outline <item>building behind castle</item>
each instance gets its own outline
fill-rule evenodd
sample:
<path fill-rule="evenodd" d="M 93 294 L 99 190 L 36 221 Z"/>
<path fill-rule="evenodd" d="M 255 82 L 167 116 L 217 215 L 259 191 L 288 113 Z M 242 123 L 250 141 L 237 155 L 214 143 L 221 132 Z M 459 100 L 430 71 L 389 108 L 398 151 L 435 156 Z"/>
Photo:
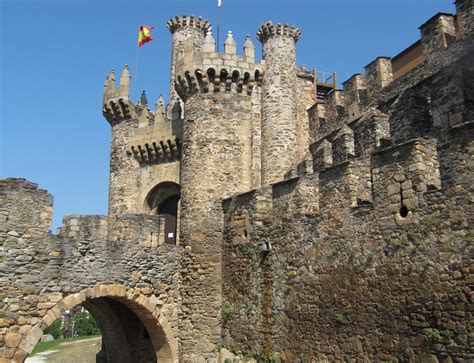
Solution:
<path fill-rule="evenodd" d="M 295 46 L 302 33 L 294 26 L 266 22 L 258 29 L 257 38 L 263 46 L 263 60 L 257 61 L 251 37 L 246 38 L 241 56 L 230 32 L 221 53 L 216 52 L 209 21 L 192 16 L 177 16 L 166 23 L 173 36 L 169 104 L 160 97 L 152 111 L 144 92 L 136 105 L 130 98 L 130 73 L 126 66 L 117 81 L 113 71 L 106 77 L 102 112 L 112 128 L 108 216 L 67 215 L 56 235 L 50 235 L 52 196 L 25 179 L 1 179 L 0 236 L 0 362 L 23 362 L 47 327 L 65 311 L 81 303 L 96 319 L 103 334 L 102 350 L 97 357 L 97 362 L 223 362 L 226 358 L 241 361 L 330 362 L 473 362 L 473 272 L 474 81 L 473 0 L 456 0 L 456 14 L 438 13 L 420 27 L 421 39 L 393 58 L 379 57 L 336 89 L 335 77 L 297 66 Z"/>

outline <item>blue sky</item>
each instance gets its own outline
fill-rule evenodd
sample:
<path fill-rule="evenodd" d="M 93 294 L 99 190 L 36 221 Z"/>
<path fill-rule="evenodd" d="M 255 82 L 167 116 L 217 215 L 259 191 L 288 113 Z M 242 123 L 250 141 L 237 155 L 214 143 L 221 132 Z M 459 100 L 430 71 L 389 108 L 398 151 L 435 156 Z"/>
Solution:
<path fill-rule="evenodd" d="M 164 25 L 169 18 L 180 14 L 199 15 L 210 20 L 216 30 L 217 0 L 156 0 L 152 1 L 66 0 L 0 0 L 0 123 L 0 175 L 26 178 L 37 183 L 55 196 L 53 229 L 60 226 L 64 214 L 107 214 L 110 127 L 101 114 L 101 106 L 104 78 L 112 67 L 120 73 L 125 63 L 134 68 L 136 55 L 137 27 L 141 25 L 152 25 L 154 40 L 141 48 L 138 87 L 147 91 L 149 103 L 153 105 L 161 92 L 167 99 L 168 91 L 171 36 Z M 394 56 L 419 38 L 419 26 L 437 12 L 456 12 L 451 0 L 225 0 L 221 13 L 221 35 L 232 29 L 240 50 L 246 34 L 251 34 L 260 55 L 260 45 L 254 38 L 259 25 L 269 19 L 298 26 L 302 31 L 302 37 L 298 44 L 298 64 L 324 71 L 337 72 L 340 83 L 355 73 L 363 72 L 363 67 L 378 56 Z"/>

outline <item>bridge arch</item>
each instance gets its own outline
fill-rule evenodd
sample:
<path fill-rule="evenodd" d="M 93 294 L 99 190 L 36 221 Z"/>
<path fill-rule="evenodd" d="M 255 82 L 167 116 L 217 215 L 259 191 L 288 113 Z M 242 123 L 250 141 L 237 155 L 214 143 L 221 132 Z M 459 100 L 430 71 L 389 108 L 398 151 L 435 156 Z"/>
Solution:
<path fill-rule="evenodd" d="M 45 329 L 61 316 L 65 310 L 69 310 L 78 305 L 84 306 L 96 320 L 102 332 L 102 349 L 97 356 L 97 362 L 106 362 L 129 363 L 138 361 L 143 362 L 174 363 L 178 361 L 178 347 L 171 326 L 161 311 L 158 299 L 154 296 L 148 297 L 140 293 L 139 289 L 129 288 L 125 286 L 116 284 L 100 284 L 73 294 L 68 295 L 47 311 L 43 318 L 36 324 L 22 340 L 18 346 L 15 357 L 23 357 L 19 360 L 15 358 L 14 362 L 23 362 L 42 336 Z"/>

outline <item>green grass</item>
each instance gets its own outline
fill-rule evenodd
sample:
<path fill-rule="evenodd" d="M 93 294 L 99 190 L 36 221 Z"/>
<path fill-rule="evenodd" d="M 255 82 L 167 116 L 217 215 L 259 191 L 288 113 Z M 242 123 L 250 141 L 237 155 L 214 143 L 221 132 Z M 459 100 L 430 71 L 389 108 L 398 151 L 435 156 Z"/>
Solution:
<path fill-rule="evenodd" d="M 43 342 L 38 342 L 29 356 L 33 356 L 39 353 L 51 350 L 56 350 L 59 346 L 59 345 L 63 343 L 72 342 L 90 339 L 96 338 L 100 337 L 100 335 L 97 335 L 93 336 L 85 336 L 67 339 L 59 339 L 51 341 Z"/>

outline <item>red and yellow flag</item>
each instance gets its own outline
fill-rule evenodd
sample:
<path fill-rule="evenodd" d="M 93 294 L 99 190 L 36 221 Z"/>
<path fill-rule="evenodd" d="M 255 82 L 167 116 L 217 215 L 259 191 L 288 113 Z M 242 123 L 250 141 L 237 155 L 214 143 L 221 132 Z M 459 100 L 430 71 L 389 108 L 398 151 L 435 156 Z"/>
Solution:
<path fill-rule="evenodd" d="M 143 25 L 139 27 L 138 46 L 139 47 L 140 47 L 146 43 L 151 41 L 153 39 L 151 35 L 151 31 L 153 28 L 154 27 L 146 26 Z"/>

